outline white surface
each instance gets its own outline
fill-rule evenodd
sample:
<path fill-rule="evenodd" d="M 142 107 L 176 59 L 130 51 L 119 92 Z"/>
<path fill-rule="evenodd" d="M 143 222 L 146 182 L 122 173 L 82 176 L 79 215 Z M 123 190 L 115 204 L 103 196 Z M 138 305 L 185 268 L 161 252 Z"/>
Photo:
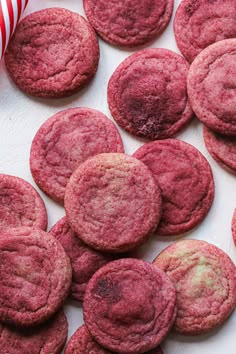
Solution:
<path fill-rule="evenodd" d="M 0 172 L 18 176 L 30 182 L 39 191 L 45 202 L 47 208 L 49 221 L 48 229 L 65 214 L 63 208 L 46 197 L 36 186 L 31 176 L 29 165 L 29 154 L 31 142 L 36 132 L 43 122 L 52 115 L 59 111 L 70 107 L 85 106 L 98 109 L 112 119 L 107 105 L 106 94 L 107 83 L 112 73 L 120 62 L 135 51 L 122 51 L 99 40 L 100 46 L 100 61 L 98 71 L 92 83 L 80 93 L 69 98 L 57 100 L 46 100 L 33 98 L 25 95 L 14 86 L 7 75 L 3 60 L 0 67 Z M 236 249 L 233 243 L 231 233 L 231 218 L 236 205 L 235 186 L 235 176 L 231 175 L 219 167 L 209 155 L 204 145 L 201 124 L 195 119 L 191 124 L 178 138 L 190 143 L 199 149 L 205 156 L 212 166 L 215 182 L 215 197 L 213 205 L 208 215 L 198 228 L 189 233 L 185 238 L 201 239 L 213 243 L 224 250 L 236 262 Z M 216 331 L 207 336 L 187 337 L 170 334 L 162 346 L 166 354 L 234 354 L 236 342 L 236 312 L 234 312 L 228 321 Z M 82 0 L 30 0 L 25 14 L 47 7 L 65 7 L 78 13 L 84 15 Z M 140 249 L 140 255 L 144 260 L 152 261 L 158 252 L 173 242 L 173 238 L 162 238 L 153 236 L 149 243 Z M 83 322 L 81 303 L 68 302 L 65 307 L 69 322 L 69 338 Z M 173 28 L 173 15 L 172 20 L 162 36 L 157 40 L 151 43 L 148 47 L 164 47 L 179 53 L 174 39 Z M 131 154 L 144 142 L 132 137 L 120 129 L 125 147 L 126 153 Z M 174 12 L 180 0 L 176 0 Z"/>

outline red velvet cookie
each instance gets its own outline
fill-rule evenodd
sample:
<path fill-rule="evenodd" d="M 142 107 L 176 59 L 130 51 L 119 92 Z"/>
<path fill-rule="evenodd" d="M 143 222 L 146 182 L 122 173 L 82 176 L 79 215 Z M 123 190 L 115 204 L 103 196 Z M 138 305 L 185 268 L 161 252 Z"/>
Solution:
<path fill-rule="evenodd" d="M 228 171 L 232 173 L 236 174 L 236 138 L 223 135 L 216 133 L 204 126 L 203 131 L 203 135 L 205 144 L 209 152 L 216 162 L 222 167 Z"/>
<path fill-rule="evenodd" d="M 167 139 L 160 141 L 156 141 L 145 144 L 136 151 L 133 156 L 141 160 L 151 171 L 161 190 L 163 204 L 161 221 L 157 229 L 158 235 L 176 235 L 184 233 L 190 230 L 199 224 L 206 216 L 212 204 L 214 196 L 214 182 L 210 165 L 202 154 L 193 146 L 185 142 L 175 139 Z"/>
<path fill-rule="evenodd" d="M 236 59 L 236 53 L 235 49 L 236 45 L 236 38 L 234 39 L 228 39 L 217 42 L 204 49 L 197 57 L 192 64 L 189 71 L 187 82 L 188 93 L 190 102 L 193 109 L 200 121 L 213 130 L 219 133 L 231 136 L 236 136 L 236 122 L 235 118 L 236 112 L 236 67 L 235 63 Z"/>
<path fill-rule="evenodd" d="M 106 153 L 97 155 L 87 160 L 76 169 L 72 175 L 67 185 L 65 193 L 65 209 L 68 222 L 81 240 L 93 248 L 109 252 L 124 252 L 144 243 L 157 226 L 161 216 L 161 195 L 158 187 L 151 173 L 144 163 L 130 156 L 119 153 Z"/>
<path fill-rule="evenodd" d="M 234 243 L 236 246 L 236 209 L 235 209 L 233 214 L 231 226 L 231 229 Z"/>
<path fill-rule="evenodd" d="M 112 351 L 123 353 L 141 353 L 153 349 L 160 343 L 170 330 L 175 319 L 176 310 L 175 303 L 176 298 L 175 289 L 173 284 L 162 270 L 149 263 L 136 259 L 121 259 L 109 263 L 97 271 L 90 280 L 86 289 L 83 307 L 85 323 L 89 331 L 98 343 Z"/>
<path fill-rule="evenodd" d="M 182 53 L 189 62 L 192 62 L 197 55 L 205 48 L 211 44 L 224 39 L 236 37 L 236 19 L 235 15 L 236 11 L 236 4 L 235 0 L 187 0 L 182 0 L 176 12 L 174 23 L 174 31 L 177 44 Z"/>
<path fill-rule="evenodd" d="M 71 228 L 68 223 L 66 217 L 62 217 L 51 229 L 50 232 L 62 245 L 65 251 L 69 257 L 71 261 L 72 269 L 72 275 L 71 296 L 76 300 L 82 301 L 83 299 L 87 283 L 93 274 L 100 268 L 114 258 L 110 255 L 101 253 L 87 246 L 80 240 L 76 234 Z"/>
<path fill-rule="evenodd" d="M 33 13 L 24 18 L 17 27 L 15 32 L 9 43 L 5 56 L 5 61 L 8 72 L 15 83 L 21 90 L 30 95 L 47 98 L 57 98 L 69 96 L 83 88 L 89 82 L 96 72 L 99 58 L 99 50 L 97 38 L 93 29 L 87 21 L 78 14 L 62 8 L 48 8 Z"/>
<path fill-rule="evenodd" d="M 29 226 L 39 228 L 46 230 L 48 221 L 46 208 L 44 203 L 41 197 L 34 187 L 29 183 L 23 179 L 18 177 L 4 174 L 0 174 L 0 228 L 4 227 L 8 227 Z"/>
<path fill-rule="evenodd" d="M 4 323 L 28 327 L 42 323 L 52 316 L 62 305 L 67 297 L 71 284 L 71 267 L 70 262 L 61 244 L 51 235 L 41 230 L 30 227 L 21 227 L 0 230 L 0 257 L 1 261 L 0 274 L 0 321 Z"/>
<path fill-rule="evenodd" d="M 160 35 L 167 26 L 170 20 L 173 10 L 173 0 L 118 0 L 114 2 L 105 0 L 83 0 L 85 12 L 89 21 L 99 35 L 106 41 L 115 45 L 132 47 L 146 43 Z"/>
<path fill-rule="evenodd" d="M 33 139 L 30 156 L 30 165 L 32 176 L 39 187 L 50 197 L 58 202 L 63 203 L 64 199 L 64 194 L 66 185 L 72 173 L 80 163 L 84 162 L 88 158 L 100 153 L 115 152 L 124 152 L 122 141 L 118 131 L 113 122 L 99 111 L 87 108 L 72 108 L 57 113 L 48 119 L 40 128 Z"/>
<path fill-rule="evenodd" d="M 60 354 L 65 344 L 67 337 L 68 329 L 68 325 L 66 317 L 62 310 L 60 312 L 53 317 L 53 318 L 41 325 L 33 328 L 27 328 L 27 330 L 19 329 L 12 327 L 8 327 L 4 325 L 0 324 L 0 353 L 3 354 L 40 354 Z"/>
<path fill-rule="evenodd" d="M 179 55 L 167 49 L 156 48 L 152 48 L 137 52 L 128 57 L 120 64 L 111 77 L 108 86 L 108 102 L 111 113 L 113 117 L 120 126 L 131 134 L 136 136 L 154 140 L 172 137 L 179 133 L 191 119 L 193 115 L 188 99 L 187 94 L 186 79 L 189 68 L 189 64 Z"/>
<path fill-rule="evenodd" d="M 115 352 L 112 352 L 100 346 L 93 338 L 89 333 L 85 325 L 83 325 L 76 331 L 70 339 L 65 349 L 65 354 L 87 354 L 91 353 L 96 354 L 115 354 Z M 158 347 L 152 350 L 144 353 L 147 354 L 163 354 L 163 352 L 160 347 L 159 345 Z"/>
<path fill-rule="evenodd" d="M 178 332 L 187 335 L 193 335 L 204 334 L 222 324 L 228 318 L 235 307 L 236 303 L 236 271 L 235 266 L 227 254 L 215 246 L 204 241 L 194 240 L 183 240 L 172 244 L 161 252 L 153 262 L 157 267 L 163 269 L 175 285 L 177 292 L 177 315 L 174 329 Z"/>

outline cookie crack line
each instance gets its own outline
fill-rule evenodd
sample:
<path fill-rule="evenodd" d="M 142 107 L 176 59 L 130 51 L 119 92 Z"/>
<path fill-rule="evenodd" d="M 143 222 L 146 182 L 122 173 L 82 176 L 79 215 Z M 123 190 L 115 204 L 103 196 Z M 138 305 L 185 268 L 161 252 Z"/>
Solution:
<path fill-rule="evenodd" d="M 92 78 L 96 73 L 99 60 L 99 46 L 97 38 L 93 29 L 90 25 L 83 17 L 76 13 L 66 9 L 60 8 L 46 8 L 32 13 L 24 18 L 17 27 L 15 33 L 11 38 L 5 54 L 5 63 L 10 76 L 16 85 L 24 92 L 33 96 L 47 98 L 58 98 L 70 96 L 83 88 Z M 60 26 L 50 23 L 56 17 L 58 22 L 62 22 Z M 30 28 L 31 22 L 36 23 L 40 21 L 41 25 Z M 22 43 L 25 43 L 23 50 L 20 50 Z M 24 42 L 26 36 L 31 38 Z"/>

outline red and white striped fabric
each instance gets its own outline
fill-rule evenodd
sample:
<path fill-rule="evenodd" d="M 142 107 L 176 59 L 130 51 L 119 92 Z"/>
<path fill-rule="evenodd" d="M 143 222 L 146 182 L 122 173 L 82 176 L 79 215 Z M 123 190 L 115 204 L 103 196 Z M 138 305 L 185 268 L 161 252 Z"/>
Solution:
<path fill-rule="evenodd" d="M 2 57 L 8 44 L 9 40 L 12 35 L 19 20 L 26 6 L 27 6 L 28 0 L 0 0 L 0 58 Z"/>

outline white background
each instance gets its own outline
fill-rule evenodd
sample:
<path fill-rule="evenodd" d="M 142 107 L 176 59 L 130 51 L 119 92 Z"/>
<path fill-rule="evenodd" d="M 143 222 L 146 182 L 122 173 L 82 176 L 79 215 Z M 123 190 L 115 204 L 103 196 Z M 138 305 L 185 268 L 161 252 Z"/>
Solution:
<path fill-rule="evenodd" d="M 135 50 L 128 51 L 119 49 L 99 40 L 100 48 L 100 61 L 98 71 L 94 79 L 87 88 L 80 93 L 66 99 L 54 100 L 39 99 L 27 96 L 18 90 L 10 80 L 6 72 L 3 60 L 0 65 L 0 172 L 18 176 L 28 181 L 39 191 L 45 202 L 49 217 L 48 229 L 64 215 L 64 209 L 45 196 L 36 186 L 31 175 L 29 165 L 29 155 L 31 142 L 37 130 L 47 118 L 59 111 L 71 107 L 83 106 L 98 109 L 112 119 L 107 104 L 107 97 L 106 92 L 108 80 L 118 64 Z M 213 243 L 224 250 L 236 262 L 236 250 L 232 240 L 231 231 L 231 221 L 233 212 L 236 205 L 236 177 L 221 169 L 209 155 L 204 145 L 202 134 L 202 127 L 200 122 L 194 119 L 184 132 L 176 137 L 190 143 L 199 149 L 209 161 L 213 170 L 215 185 L 215 198 L 211 210 L 201 225 L 188 234 L 185 238 L 201 239 Z M 165 354 L 234 354 L 236 350 L 236 311 L 225 324 L 218 329 L 205 336 L 187 337 L 171 334 L 167 337 L 162 346 Z M 50 7 L 65 7 L 84 16 L 82 0 L 30 0 L 24 15 L 40 9 Z M 146 260 L 152 261 L 158 253 L 172 242 L 174 238 L 153 236 L 149 242 L 140 249 L 139 256 Z M 175 12 L 180 0 L 176 0 L 172 19 L 166 30 L 158 39 L 145 47 L 164 47 L 179 53 L 173 34 L 173 20 Z M 66 304 L 65 308 L 69 323 L 69 338 L 83 322 L 81 304 L 71 301 Z M 125 147 L 126 153 L 131 154 L 145 142 L 132 137 L 119 128 Z"/>

